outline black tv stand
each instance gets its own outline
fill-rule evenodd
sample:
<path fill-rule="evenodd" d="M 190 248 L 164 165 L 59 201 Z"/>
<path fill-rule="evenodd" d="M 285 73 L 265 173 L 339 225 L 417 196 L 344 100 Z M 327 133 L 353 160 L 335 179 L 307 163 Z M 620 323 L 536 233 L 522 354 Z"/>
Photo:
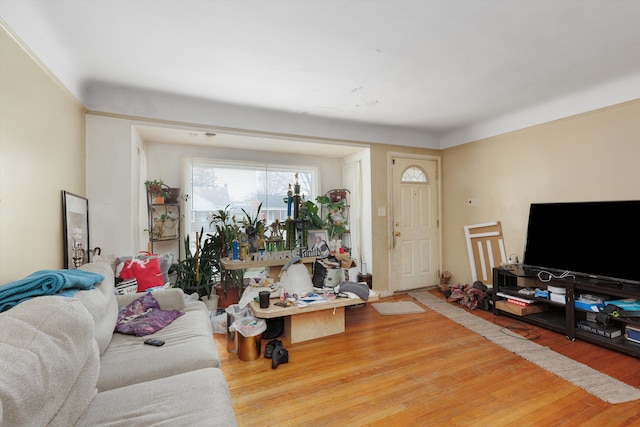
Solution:
<path fill-rule="evenodd" d="M 570 276 L 559 279 L 551 277 L 549 281 L 543 282 L 526 267 L 512 265 L 493 268 L 493 290 L 492 295 L 494 315 L 505 315 L 561 333 L 571 340 L 579 339 L 636 357 L 640 357 L 640 344 L 627 340 L 624 335 L 626 325 L 639 326 L 637 321 L 617 318 L 611 322 L 622 330 L 622 336 L 614 338 L 606 338 L 577 328 L 577 322 L 587 320 L 587 310 L 575 307 L 575 301 L 580 294 L 596 294 L 608 296 L 611 300 L 632 298 L 640 300 L 640 287 L 616 281 L 604 281 L 592 278 Z M 516 289 L 522 287 L 546 289 L 548 285 L 566 288 L 566 303 L 553 301 L 547 298 L 529 297 L 526 298 L 544 306 L 545 311 L 521 316 L 496 307 L 496 303 L 505 298 L 497 294 L 520 296 Z"/>
<path fill-rule="evenodd" d="M 623 288 L 623 283 L 618 281 L 614 281 L 616 282 L 595 282 L 594 285 L 597 286 L 605 288 Z"/>

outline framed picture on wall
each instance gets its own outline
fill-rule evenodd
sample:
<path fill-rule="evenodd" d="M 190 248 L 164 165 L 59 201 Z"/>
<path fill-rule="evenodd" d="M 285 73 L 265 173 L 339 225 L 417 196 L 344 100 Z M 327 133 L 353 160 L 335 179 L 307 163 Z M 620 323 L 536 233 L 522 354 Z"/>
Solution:
<path fill-rule="evenodd" d="M 68 269 L 75 269 L 89 261 L 89 230 L 88 207 L 88 199 L 63 190 L 62 195 L 63 219 L 63 236 L 64 266 Z"/>

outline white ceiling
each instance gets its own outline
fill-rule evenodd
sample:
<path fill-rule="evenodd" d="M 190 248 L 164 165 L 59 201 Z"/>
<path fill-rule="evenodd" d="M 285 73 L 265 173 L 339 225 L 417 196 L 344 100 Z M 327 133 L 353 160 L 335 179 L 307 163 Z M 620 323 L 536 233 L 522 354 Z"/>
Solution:
<path fill-rule="evenodd" d="M 292 130 L 301 124 L 331 120 L 350 125 L 358 139 L 365 140 L 365 129 L 407 131 L 436 140 L 444 147 L 640 97 L 640 0 L 197 0 L 1 0 L 0 14 L 7 27 L 42 61 L 75 96 L 91 109 L 90 89 L 104 84 L 229 106 L 277 112 L 282 117 L 289 117 Z M 269 124 L 244 127 L 258 132 L 268 128 Z M 212 118 L 208 125 L 226 126 Z M 386 142 L 394 143 L 392 134 L 385 134 Z M 315 130 L 308 135 L 322 136 Z"/>

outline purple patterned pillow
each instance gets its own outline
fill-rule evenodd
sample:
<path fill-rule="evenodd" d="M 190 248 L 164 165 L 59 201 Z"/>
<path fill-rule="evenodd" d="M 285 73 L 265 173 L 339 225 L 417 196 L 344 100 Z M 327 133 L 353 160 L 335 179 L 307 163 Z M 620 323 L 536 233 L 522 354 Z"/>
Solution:
<path fill-rule="evenodd" d="M 143 336 L 151 334 L 161 329 L 170 324 L 174 320 L 185 313 L 175 310 L 161 310 L 156 300 L 151 293 L 147 292 L 145 295 L 133 301 L 119 312 L 118 319 L 115 330 L 119 333 L 138 336 Z"/>
<path fill-rule="evenodd" d="M 118 321 L 124 318 L 144 314 L 148 309 L 153 308 L 160 308 L 157 301 L 151 292 L 145 292 L 144 295 L 138 298 L 130 303 L 121 310 L 118 315 Z"/>

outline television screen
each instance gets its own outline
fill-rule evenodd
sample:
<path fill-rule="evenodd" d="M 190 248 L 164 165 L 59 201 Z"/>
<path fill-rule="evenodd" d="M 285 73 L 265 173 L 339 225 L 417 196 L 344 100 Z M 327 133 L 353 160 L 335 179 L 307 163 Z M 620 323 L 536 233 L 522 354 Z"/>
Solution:
<path fill-rule="evenodd" d="M 640 283 L 640 254 L 637 248 L 640 241 L 640 201 L 611 201 L 601 202 L 539 203 L 531 205 L 530 210 L 523 264 L 530 266 L 557 271 L 569 271 L 573 274 L 620 281 L 628 281 Z"/>

